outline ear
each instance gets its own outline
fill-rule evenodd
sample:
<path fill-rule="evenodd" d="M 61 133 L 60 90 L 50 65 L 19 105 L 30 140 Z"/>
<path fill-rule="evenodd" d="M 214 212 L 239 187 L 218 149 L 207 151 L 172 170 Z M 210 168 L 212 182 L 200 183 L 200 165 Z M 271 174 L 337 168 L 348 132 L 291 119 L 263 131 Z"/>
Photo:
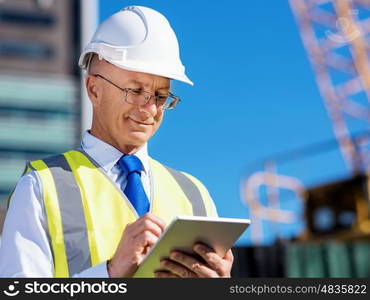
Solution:
<path fill-rule="evenodd" d="M 89 74 L 86 78 L 85 83 L 86 90 L 89 98 L 93 106 L 97 106 L 99 104 L 101 96 L 100 93 L 100 88 L 98 85 L 98 83 L 95 77 Z"/>

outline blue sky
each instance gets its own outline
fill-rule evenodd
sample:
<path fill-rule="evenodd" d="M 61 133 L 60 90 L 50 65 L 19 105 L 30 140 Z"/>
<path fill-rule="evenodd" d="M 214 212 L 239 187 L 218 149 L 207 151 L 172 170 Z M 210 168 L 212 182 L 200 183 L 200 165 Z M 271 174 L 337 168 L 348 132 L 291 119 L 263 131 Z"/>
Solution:
<path fill-rule="evenodd" d="M 220 217 L 249 218 L 249 211 L 240 199 L 240 182 L 251 170 L 249 166 L 260 159 L 315 143 L 334 138 L 332 126 L 318 91 L 317 85 L 292 13 L 287 1 L 232 1 L 168 1 L 136 1 L 100 0 L 100 21 L 121 8 L 130 5 L 148 6 L 161 12 L 168 18 L 179 39 L 182 61 L 191 80 L 196 84 L 192 87 L 178 82 L 173 82 L 173 91 L 183 99 L 176 110 L 167 112 L 162 126 L 150 143 L 149 150 L 151 156 L 170 166 L 190 173 L 199 178 L 208 188 L 216 203 Z M 329 153 L 284 165 L 278 170 L 288 175 L 297 176 L 308 186 L 347 176 L 347 172 L 339 151 L 335 148 Z M 292 226 L 277 226 L 283 236 L 295 235 L 303 224 Z M 272 242 L 274 234 L 269 224 L 265 224 L 265 243 Z M 248 232 L 239 241 L 240 246 L 250 242 Z"/>

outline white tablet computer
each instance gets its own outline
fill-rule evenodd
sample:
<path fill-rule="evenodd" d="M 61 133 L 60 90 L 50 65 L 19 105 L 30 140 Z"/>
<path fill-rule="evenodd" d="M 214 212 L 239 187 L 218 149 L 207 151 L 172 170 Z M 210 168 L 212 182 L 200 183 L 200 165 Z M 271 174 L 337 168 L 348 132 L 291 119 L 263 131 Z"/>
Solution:
<path fill-rule="evenodd" d="M 168 257 L 171 251 L 176 249 L 187 253 L 193 255 L 194 253 L 192 249 L 196 242 L 202 242 L 213 248 L 220 256 L 224 256 L 240 236 L 246 229 L 250 223 L 250 219 L 219 218 L 213 217 L 179 216 L 169 225 L 158 241 L 148 253 L 139 267 L 133 277 L 140 278 L 154 277 L 154 271 L 161 269 L 160 260 L 165 257 Z"/>

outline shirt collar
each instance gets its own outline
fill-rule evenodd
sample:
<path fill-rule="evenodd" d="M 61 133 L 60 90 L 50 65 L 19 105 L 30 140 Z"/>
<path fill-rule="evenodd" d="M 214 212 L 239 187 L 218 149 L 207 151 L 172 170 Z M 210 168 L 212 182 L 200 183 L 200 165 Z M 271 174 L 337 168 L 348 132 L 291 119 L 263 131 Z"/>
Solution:
<path fill-rule="evenodd" d="M 81 144 L 82 149 L 90 156 L 107 172 L 112 169 L 123 154 L 123 153 L 111 145 L 107 143 L 92 135 L 89 131 L 85 131 L 83 137 Z M 147 148 L 147 142 L 134 154 L 139 158 L 143 165 L 143 171 L 147 174 L 149 170 L 149 162 Z"/>

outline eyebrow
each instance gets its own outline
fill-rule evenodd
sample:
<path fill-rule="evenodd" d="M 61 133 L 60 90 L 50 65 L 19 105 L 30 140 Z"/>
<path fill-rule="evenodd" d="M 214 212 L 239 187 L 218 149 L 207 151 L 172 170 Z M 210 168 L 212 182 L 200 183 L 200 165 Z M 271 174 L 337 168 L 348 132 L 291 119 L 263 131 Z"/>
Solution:
<path fill-rule="evenodd" d="M 134 79 L 130 79 L 130 80 L 126 82 L 126 84 L 130 84 L 131 83 L 142 86 L 146 86 L 143 83 Z M 165 86 L 157 89 L 158 90 L 166 89 L 169 90 L 170 88 L 170 86 L 168 85 Z"/>

